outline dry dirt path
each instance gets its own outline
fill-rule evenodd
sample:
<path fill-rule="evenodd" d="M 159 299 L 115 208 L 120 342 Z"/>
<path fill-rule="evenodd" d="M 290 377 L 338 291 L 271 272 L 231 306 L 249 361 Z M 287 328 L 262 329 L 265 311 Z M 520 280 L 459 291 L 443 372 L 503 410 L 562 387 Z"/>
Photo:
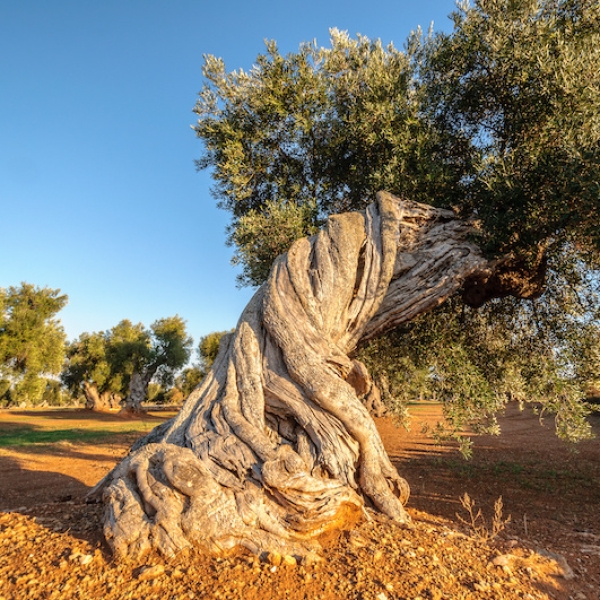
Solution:
<path fill-rule="evenodd" d="M 192 553 L 169 561 L 151 555 L 141 564 L 114 564 L 100 532 L 101 507 L 83 504 L 84 493 L 120 459 L 137 436 L 161 420 L 156 416 L 141 424 L 135 423 L 135 433 L 121 433 L 103 441 L 57 442 L 38 445 L 0 448 L 0 599 L 42 598 L 169 599 L 343 599 L 386 600 L 523 599 L 600 600 L 600 441 L 582 443 L 576 455 L 555 438 L 550 420 L 540 427 L 535 416 L 510 408 L 501 420 L 504 433 L 500 438 L 475 438 L 475 458 L 465 463 L 453 447 L 438 448 L 421 431 L 423 423 L 435 423 L 439 417 L 439 405 L 417 406 L 410 433 L 394 427 L 388 418 L 377 422 L 390 455 L 413 489 L 408 508 L 415 524 L 411 529 L 403 529 L 376 517 L 323 542 L 325 549 L 319 564 L 275 565 L 241 553 L 218 559 Z M 112 415 L 99 416 L 77 411 L 1 411 L 0 432 L 16 428 L 25 421 L 40 427 L 88 430 L 91 426 L 123 431 L 123 422 Z M 489 529 L 494 501 L 502 494 L 505 516 L 513 518 L 496 540 L 486 543 L 473 537 L 455 514 L 467 517 L 458 500 L 466 492 L 481 506 Z M 593 417 L 595 432 L 600 435 L 600 418 Z"/>

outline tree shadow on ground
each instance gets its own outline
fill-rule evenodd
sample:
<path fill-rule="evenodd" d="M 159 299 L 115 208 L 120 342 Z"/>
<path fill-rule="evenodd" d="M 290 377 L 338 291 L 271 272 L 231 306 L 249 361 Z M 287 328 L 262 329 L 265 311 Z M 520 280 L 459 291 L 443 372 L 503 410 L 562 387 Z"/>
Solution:
<path fill-rule="evenodd" d="M 93 462 L 91 463 L 106 462 L 114 463 L 127 454 L 128 450 L 135 441 L 141 436 L 137 433 L 124 434 L 117 436 L 112 436 L 107 440 L 89 444 L 84 442 L 76 443 L 72 443 L 67 441 L 48 444 L 36 444 L 28 446 L 22 446 L 17 449 L 13 449 L 15 454 L 34 460 L 36 457 L 45 456 L 66 459 L 78 459 Z M 111 452 L 86 451 L 88 449 L 97 448 L 102 445 L 108 450 L 110 447 Z"/>
<path fill-rule="evenodd" d="M 51 533 L 68 533 L 75 538 L 88 542 L 95 547 L 99 547 L 105 555 L 109 555 L 110 551 L 102 533 L 101 518 L 103 507 L 99 505 L 90 505 L 85 503 L 85 497 L 91 488 L 78 479 L 56 472 L 31 470 L 24 468 L 17 459 L 3 456 L 0 466 L 0 512 L 19 512 Z"/>
<path fill-rule="evenodd" d="M 83 499 L 89 490 L 88 486 L 78 479 L 56 472 L 29 470 L 23 467 L 19 460 L 11 457 L 3 456 L 0 466 L 0 510 L 5 511 L 20 508 L 29 508 L 37 504 L 45 504 L 53 502 L 65 502 L 77 499 Z"/>
<path fill-rule="evenodd" d="M 468 526 L 470 516 L 460 501 L 466 492 L 483 514 L 477 523 L 490 532 L 493 528 L 495 502 L 502 497 L 503 509 L 500 520 L 506 522 L 501 538 L 512 538 L 530 548 L 552 551 L 566 557 L 568 564 L 584 573 L 583 577 L 592 581 L 600 580 L 600 543 L 590 544 L 589 539 L 596 540 L 600 525 L 600 515 L 597 509 L 600 503 L 600 415 L 590 415 L 589 420 L 596 438 L 573 447 L 557 439 L 551 417 L 541 427 L 537 417 L 529 412 L 521 412 L 511 405 L 500 419 L 503 433 L 500 437 L 490 436 L 474 437 L 473 459 L 465 461 L 457 451 L 424 452 L 418 444 L 403 445 L 402 441 L 388 438 L 390 452 L 395 465 L 412 487 L 408 508 L 419 518 L 434 515 L 449 521 L 451 525 L 470 535 L 475 531 Z"/>

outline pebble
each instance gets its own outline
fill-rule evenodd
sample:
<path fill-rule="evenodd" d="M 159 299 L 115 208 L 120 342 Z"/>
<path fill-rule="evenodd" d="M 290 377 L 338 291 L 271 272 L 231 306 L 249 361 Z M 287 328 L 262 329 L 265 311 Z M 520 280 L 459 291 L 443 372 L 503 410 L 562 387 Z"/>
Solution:
<path fill-rule="evenodd" d="M 360 535 L 353 532 L 353 533 L 350 538 L 350 543 L 353 547 L 357 548 L 361 548 L 366 547 L 369 545 L 369 541 Z"/>
<path fill-rule="evenodd" d="M 281 564 L 288 566 L 295 566 L 297 565 L 297 561 L 295 557 L 290 555 L 284 555 L 282 559 Z"/>
<path fill-rule="evenodd" d="M 83 554 L 79 556 L 79 563 L 83 566 L 85 566 L 92 562 L 93 558 L 94 557 L 90 554 Z"/>
<path fill-rule="evenodd" d="M 159 577 L 165 573 L 165 569 L 163 565 L 158 564 L 158 565 L 144 567 L 140 572 L 138 578 L 139 580 L 144 581 L 154 579 Z"/>
<path fill-rule="evenodd" d="M 558 575 L 566 580 L 572 580 L 575 576 L 573 571 L 567 562 L 564 556 L 560 554 L 553 552 L 545 550 L 538 550 L 538 554 L 545 556 L 555 561 L 559 567 L 559 571 Z"/>
<path fill-rule="evenodd" d="M 322 560 L 321 558 L 317 553 L 313 552 L 309 552 L 303 557 L 302 561 L 302 565 L 307 566 L 309 566 L 314 565 L 318 563 Z"/>
<path fill-rule="evenodd" d="M 492 560 L 492 564 L 495 566 L 505 567 L 509 567 L 512 563 L 512 562 L 516 557 L 510 554 L 501 555 L 496 557 Z"/>

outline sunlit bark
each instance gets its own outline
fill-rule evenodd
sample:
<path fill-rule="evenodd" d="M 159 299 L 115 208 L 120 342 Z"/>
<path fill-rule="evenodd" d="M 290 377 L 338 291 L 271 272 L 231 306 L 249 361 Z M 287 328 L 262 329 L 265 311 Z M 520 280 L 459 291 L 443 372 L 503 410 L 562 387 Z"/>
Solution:
<path fill-rule="evenodd" d="M 350 357 L 358 344 L 434 308 L 474 277 L 484 277 L 489 264 L 466 238 L 470 229 L 451 212 L 401 200 L 383 192 L 364 212 L 332 216 L 318 235 L 297 241 L 286 254 L 276 259 L 267 282 L 258 290 L 242 314 L 234 333 L 224 337 L 216 362 L 201 384 L 192 392 L 177 417 L 159 427 L 135 444 L 130 453 L 90 494 L 106 504 L 105 535 L 118 555 L 136 557 L 153 547 L 168 555 L 195 544 L 216 553 L 238 545 L 257 553 L 268 551 L 301 555 L 318 548 L 315 536 L 358 516 L 366 503 L 399 522 L 409 521 L 404 507 L 410 490 L 389 459 L 366 405 L 377 403 L 376 391 L 364 366 Z"/>

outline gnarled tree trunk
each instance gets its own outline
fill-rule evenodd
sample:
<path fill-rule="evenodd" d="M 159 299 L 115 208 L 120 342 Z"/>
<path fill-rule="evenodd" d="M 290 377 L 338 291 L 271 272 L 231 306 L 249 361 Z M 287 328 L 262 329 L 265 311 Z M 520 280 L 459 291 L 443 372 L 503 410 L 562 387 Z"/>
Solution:
<path fill-rule="evenodd" d="M 148 392 L 148 387 L 154 373 L 153 371 L 148 370 L 140 374 L 136 371 L 132 373 L 130 380 L 128 394 L 123 403 L 123 411 L 134 414 L 138 414 L 143 412 L 142 402 L 147 398 Z"/>
<path fill-rule="evenodd" d="M 89 410 L 98 411 L 104 411 L 119 406 L 119 399 L 111 392 L 107 391 L 101 393 L 95 384 L 84 381 L 83 386 L 83 391 L 86 399 L 85 408 Z"/>
<path fill-rule="evenodd" d="M 484 285 L 491 275 L 487 262 L 466 238 L 469 228 L 452 213 L 382 194 L 363 212 L 333 216 L 318 235 L 297 241 L 287 253 L 276 260 L 267 282 L 259 289 L 243 313 L 233 334 L 226 336 L 211 371 L 189 397 L 177 417 L 161 425 L 134 445 L 129 455 L 91 492 L 91 498 L 102 498 L 106 506 L 105 535 L 117 554 L 135 558 L 153 546 L 169 556 L 194 543 L 216 553 L 240 544 L 255 553 L 266 551 L 303 555 L 317 547 L 315 536 L 359 514 L 366 502 L 400 523 L 409 520 L 404 508 L 410 490 L 391 463 L 365 405 L 372 401 L 373 386 L 363 365 L 349 357 L 358 344 L 434 308 L 469 281 Z"/>

